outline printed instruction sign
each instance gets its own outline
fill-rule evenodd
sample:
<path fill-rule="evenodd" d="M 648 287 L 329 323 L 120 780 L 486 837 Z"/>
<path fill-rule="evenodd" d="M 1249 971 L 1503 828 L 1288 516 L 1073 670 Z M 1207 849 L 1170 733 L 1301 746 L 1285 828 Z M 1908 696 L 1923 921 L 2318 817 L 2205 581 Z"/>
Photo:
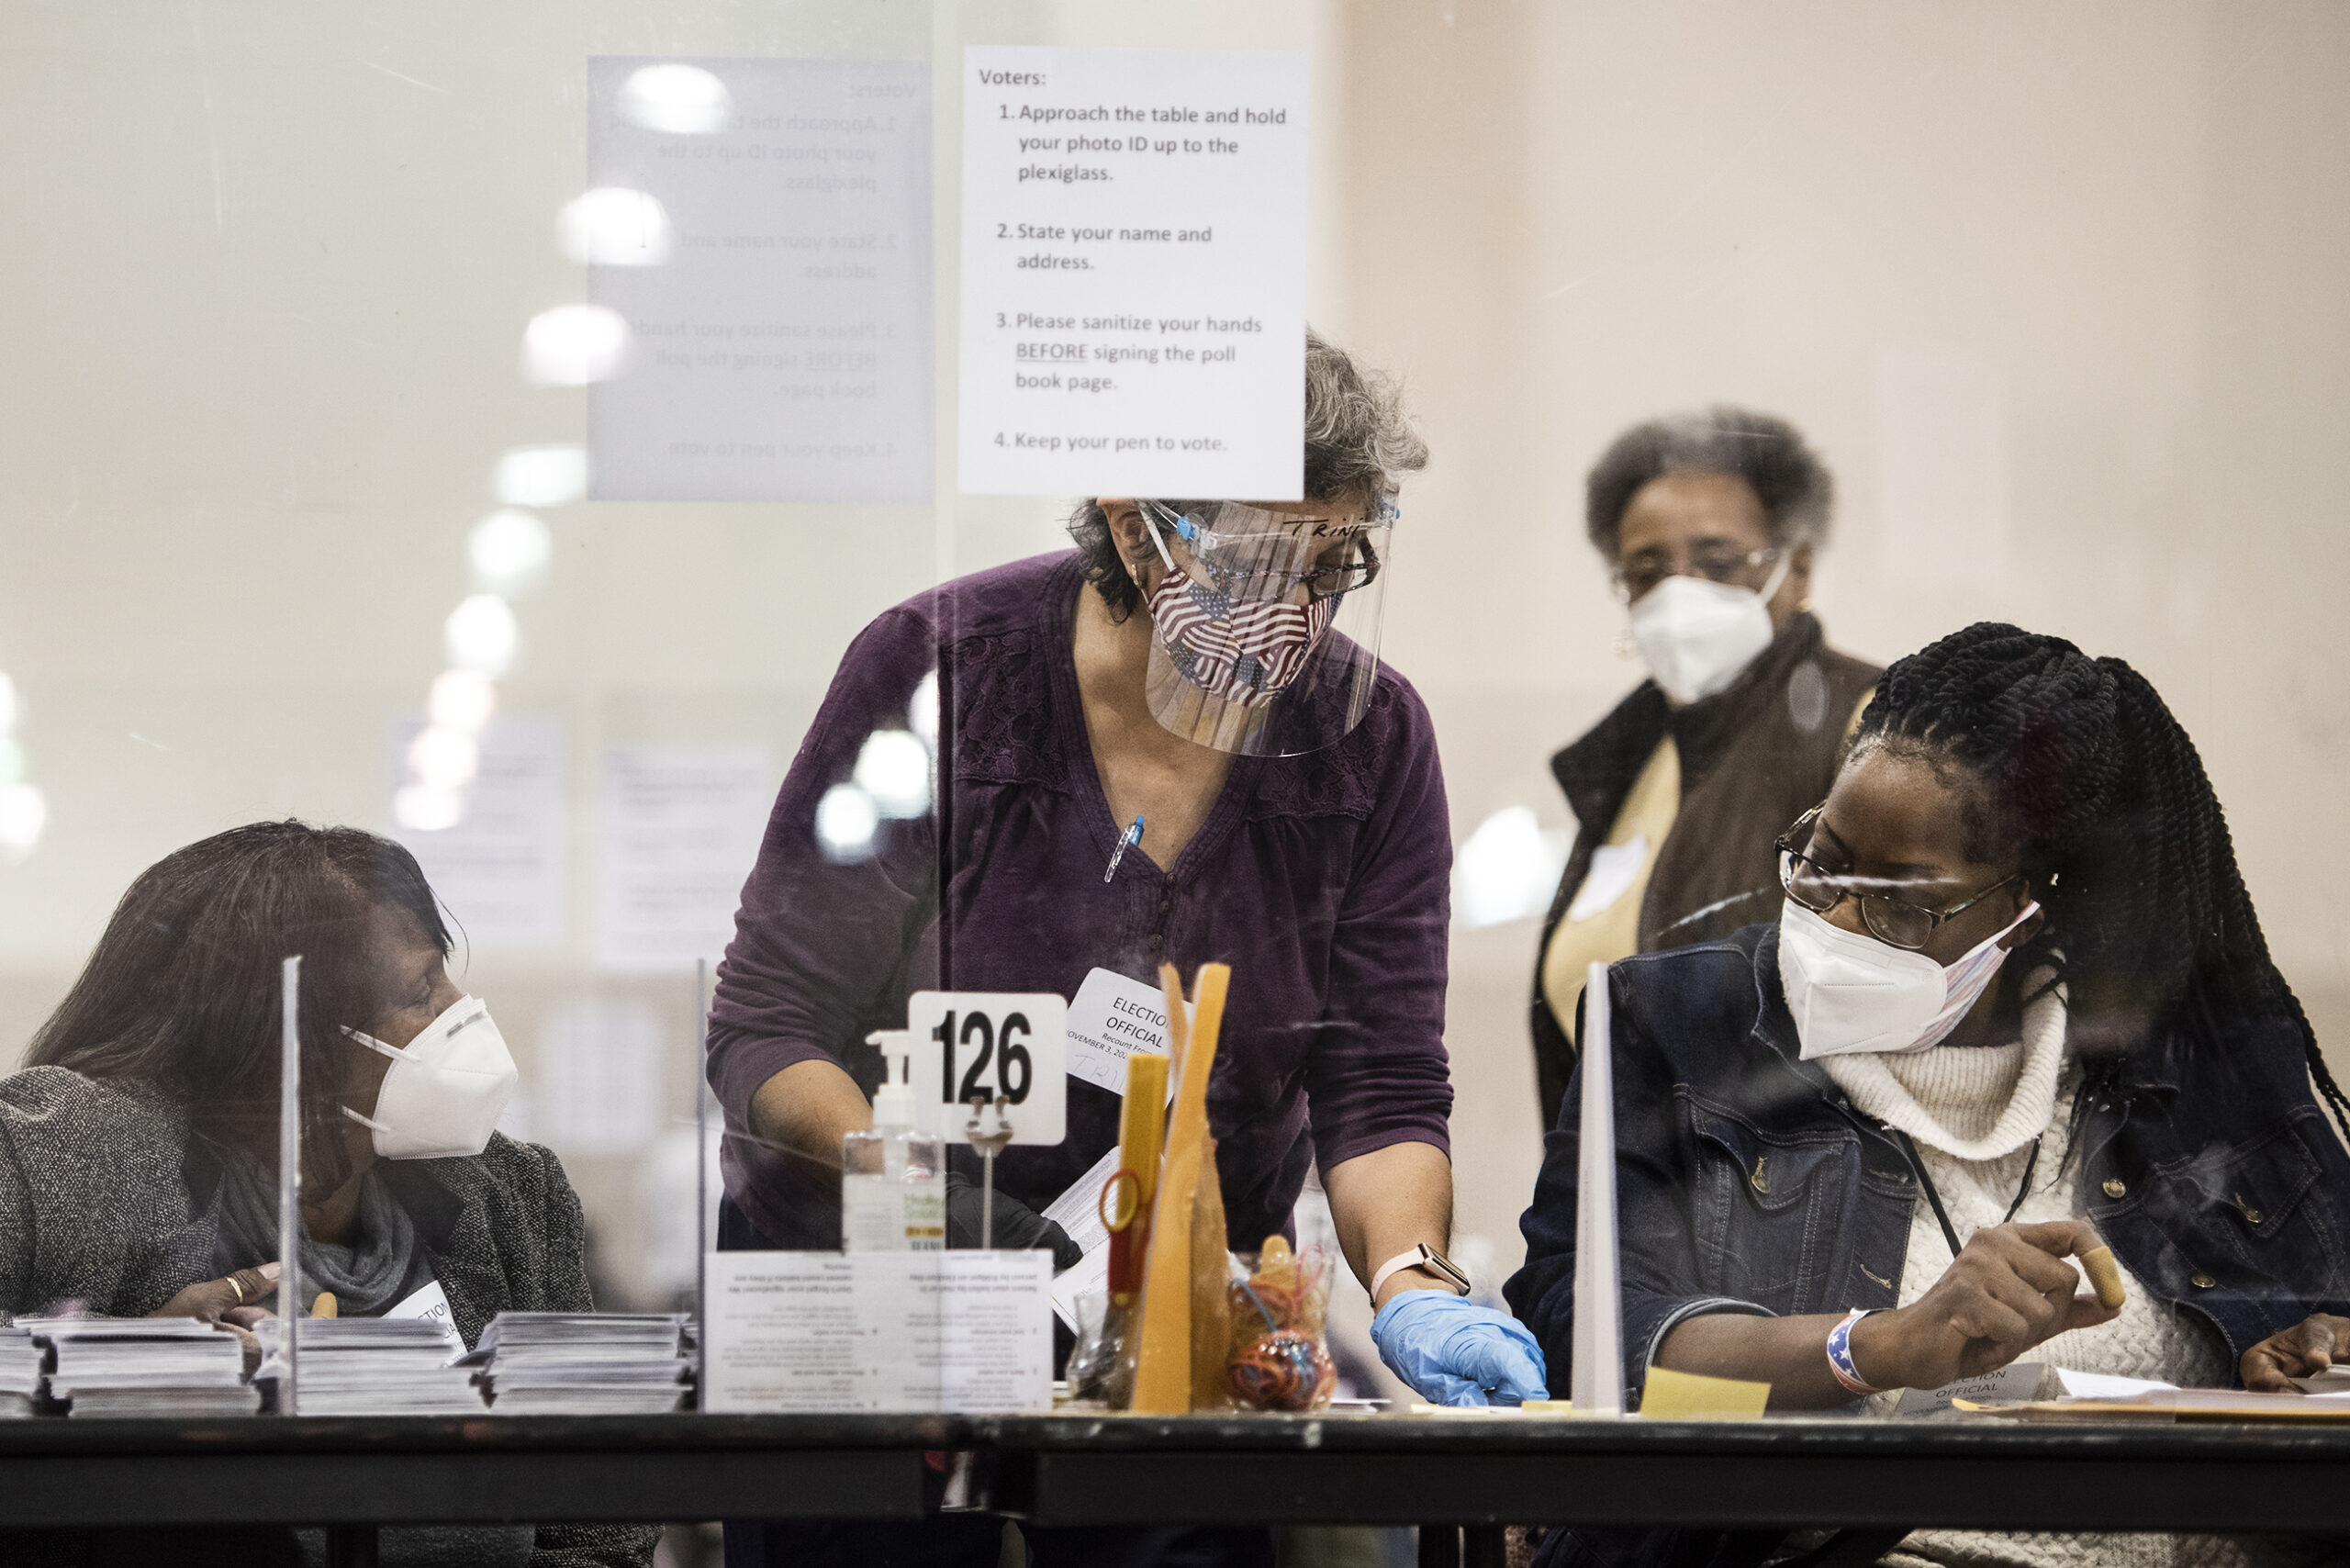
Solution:
<path fill-rule="evenodd" d="M 926 62 L 864 60 L 600 58 L 588 60 L 588 193 L 565 211 L 566 238 L 587 263 L 588 300 L 621 316 L 628 332 L 617 374 L 588 387 L 591 499 L 927 502 L 933 483 L 930 66 Z"/>
<path fill-rule="evenodd" d="M 843 1411 L 996 1413 L 1050 1410 L 1052 1372 L 1051 1255 L 1043 1251 L 974 1251 L 921 1253 L 715 1252 L 707 1255 L 703 1408 L 711 1412 Z"/>
<path fill-rule="evenodd" d="M 1301 498 L 1307 160 L 1307 62 L 1304 53 L 975 47 L 965 50 L 959 487 L 973 494 L 1174 496 L 1282 500 Z"/>

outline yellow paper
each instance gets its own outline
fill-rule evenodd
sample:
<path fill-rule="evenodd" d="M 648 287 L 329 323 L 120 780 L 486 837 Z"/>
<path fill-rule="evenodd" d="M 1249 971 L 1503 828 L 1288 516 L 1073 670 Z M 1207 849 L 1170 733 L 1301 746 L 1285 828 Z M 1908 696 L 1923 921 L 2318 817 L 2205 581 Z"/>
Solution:
<path fill-rule="evenodd" d="M 1651 1366 L 1643 1389 L 1640 1414 L 1644 1419 L 1673 1420 L 1740 1420 L 1759 1418 L 1764 1412 L 1773 1386 L 1769 1383 L 1685 1373 Z"/>

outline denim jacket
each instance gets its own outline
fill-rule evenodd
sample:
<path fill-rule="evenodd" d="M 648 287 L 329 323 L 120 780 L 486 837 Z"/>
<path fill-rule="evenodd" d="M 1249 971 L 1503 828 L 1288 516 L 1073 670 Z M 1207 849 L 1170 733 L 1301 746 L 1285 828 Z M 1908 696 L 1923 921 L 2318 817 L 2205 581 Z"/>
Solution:
<path fill-rule="evenodd" d="M 1919 1192 L 1903 1153 L 1814 1063 L 1802 1061 L 1778 975 L 1776 925 L 1748 927 L 1719 942 L 1628 958 L 1610 969 L 1624 1377 L 1628 1408 L 1664 1337 L 1684 1318 L 1713 1312 L 1796 1316 L 1896 1305 Z M 2311 1094 L 2298 1029 L 2280 1020 L 2225 1035 L 2177 1027 L 2125 1060 L 2118 1087 L 2092 1095 L 2077 1146 L 2089 1220 L 2148 1292 L 2208 1318 L 2228 1344 L 2231 1370 L 2249 1347 L 2316 1312 L 2350 1313 L 2350 1245 L 2344 1245 L 2350 1159 Z M 1570 1388 L 1580 1071 L 1547 1144 L 1535 1196 L 1522 1221 L 1527 1263 L 1505 1288 L 1509 1305 L 1542 1342 L 1554 1396 Z"/>

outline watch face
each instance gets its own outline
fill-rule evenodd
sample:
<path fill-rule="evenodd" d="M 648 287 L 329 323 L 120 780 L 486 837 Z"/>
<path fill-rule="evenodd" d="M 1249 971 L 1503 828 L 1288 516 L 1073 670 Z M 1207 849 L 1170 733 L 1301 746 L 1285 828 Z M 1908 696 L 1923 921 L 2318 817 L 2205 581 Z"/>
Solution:
<path fill-rule="evenodd" d="M 1423 1251 L 1427 1266 L 1453 1283 L 1463 1295 L 1470 1294 L 1472 1288 L 1471 1281 L 1462 1270 L 1443 1254 L 1423 1245 Z"/>

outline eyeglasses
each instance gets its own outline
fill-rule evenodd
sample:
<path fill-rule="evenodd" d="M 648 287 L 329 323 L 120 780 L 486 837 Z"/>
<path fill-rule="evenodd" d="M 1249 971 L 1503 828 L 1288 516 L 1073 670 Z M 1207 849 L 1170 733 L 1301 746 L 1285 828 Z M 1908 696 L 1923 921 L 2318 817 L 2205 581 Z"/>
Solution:
<path fill-rule="evenodd" d="M 1639 599 L 1672 576 L 1687 575 L 1723 584 L 1731 584 L 1774 561 L 1780 553 L 1775 546 L 1741 553 L 1729 546 L 1701 544 L 1693 550 L 1684 566 L 1662 553 L 1644 552 L 1628 561 L 1618 563 L 1611 571 L 1611 582 L 1618 595 L 1628 601 Z"/>
<path fill-rule="evenodd" d="M 1190 549 L 1203 574 L 1217 591 L 1236 599 L 1255 600 L 1281 598 L 1302 584 L 1315 600 L 1333 598 L 1365 588 L 1381 573 L 1382 562 L 1366 532 L 1355 532 L 1343 535 L 1337 547 L 1352 559 L 1304 567 L 1263 568 L 1263 561 L 1294 557 L 1312 544 L 1312 535 L 1281 531 L 1230 532 L 1203 529 L 1196 520 L 1154 500 L 1142 502 L 1144 517 L 1164 556 L 1169 545 L 1159 531 L 1162 524 Z"/>
<path fill-rule="evenodd" d="M 1822 806 L 1809 810 L 1774 842 L 1779 855 L 1780 879 L 1788 898 L 1825 917 L 1848 895 L 1857 899 L 1864 925 L 1875 938 L 1894 947 L 1913 951 L 1923 947 L 1937 926 L 2024 877 L 2020 870 L 1963 901 L 1940 909 L 1929 909 L 1881 891 L 1856 888 L 1852 875 L 1828 870 L 1805 853 Z"/>

